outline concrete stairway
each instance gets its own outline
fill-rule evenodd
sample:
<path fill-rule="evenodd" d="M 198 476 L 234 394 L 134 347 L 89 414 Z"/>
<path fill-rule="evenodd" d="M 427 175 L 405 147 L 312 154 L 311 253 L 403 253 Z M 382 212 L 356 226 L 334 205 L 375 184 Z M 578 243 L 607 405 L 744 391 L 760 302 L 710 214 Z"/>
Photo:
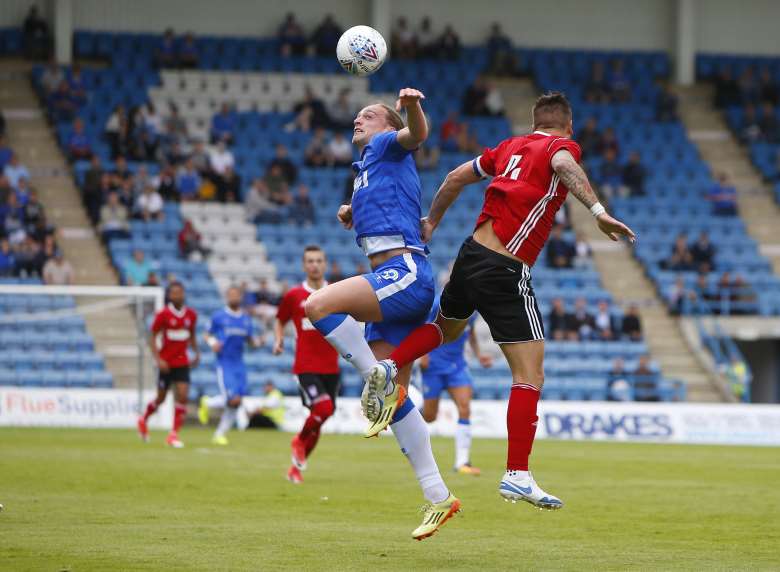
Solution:
<path fill-rule="evenodd" d="M 760 244 L 761 252 L 771 260 L 775 273 L 780 275 L 780 232 L 778 232 L 778 222 L 780 218 L 780 209 L 771 195 L 770 190 L 753 167 L 745 147 L 741 146 L 727 125 L 721 113 L 712 105 L 714 90 L 711 85 L 696 85 L 677 88 L 681 119 L 687 128 L 689 136 L 698 148 L 703 159 L 709 163 L 714 172 L 725 172 L 737 188 L 740 213 L 750 235 Z"/>
<path fill-rule="evenodd" d="M 640 264 L 632 257 L 629 249 L 606 239 L 596 226 L 590 213 L 573 199 L 569 199 L 572 223 L 575 230 L 582 233 L 594 251 L 593 259 L 605 286 L 617 303 L 622 304 L 634 302 L 639 305 L 646 341 L 653 358 L 658 361 L 665 377 L 684 380 L 687 384 L 689 401 L 721 401 L 720 386 L 694 356 L 682 334 L 677 320 L 668 314 L 665 307 L 658 299 L 654 286 L 646 277 Z M 531 127 L 531 109 L 538 94 L 532 82 L 524 79 L 492 79 L 493 84 L 501 90 L 506 106 L 507 115 L 513 124 L 515 133 L 527 133 Z"/>
<path fill-rule="evenodd" d="M 76 274 L 76 283 L 82 285 L 118 285 L 118 280 L 105 251 L 90 224 L 71 176 L 69 167 L 44 116 L 30 82 L 30 64 L 25 62 L 4 61 L 0 66 L 0 106 L 7 120 L 7 134 L 9 143 L 31 172 L 32 183 L 45 207 L 48 221 L 59 229 L 58 242 L 66 257 L 74 267 Z M 137 349 L 138 332 L 131 312 L 124 307 L 85 315 L 87 329 L 95 340 L 97 351 L 104 355 L 107 367 L 119 386 L 136 387 L 138 378 Z M 78 306 L 94 303 L 99 299 L 79 296 L 75 299 Z M 144 378 L 151 381 L 151 367 Z"/>

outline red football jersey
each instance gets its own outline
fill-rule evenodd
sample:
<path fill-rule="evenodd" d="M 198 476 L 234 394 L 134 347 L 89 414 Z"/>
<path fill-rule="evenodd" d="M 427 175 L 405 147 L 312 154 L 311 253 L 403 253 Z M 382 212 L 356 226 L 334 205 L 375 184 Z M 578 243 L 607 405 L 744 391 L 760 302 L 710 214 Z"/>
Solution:
<path fill-rule="evenodd" d="M 339 372 L 338 353 L 315 328 L 305 314 L 304 303 L 311 293 L 315 291 L 305 282 L 300 285 L 292 288 L 284 295 L 277 311 L 277 317 L 283 325 L 292 319 L 297 333 L 295 360 L 293 370 L 295 374 L 305 373 L 334 374 Z"/>
<path fill-rule="evenodd" d="M 171 367 L 188 367 L 190 364 L 187 352 L 191 340 L 196 334 L 197 313 L 186 305 L 178 311 L 172 304 L 168 304 L 157 313 L 150 330 L 154 336 L 161 339 L 159 352 L 162 359 Z"/>
<path fill-rule="evenodd" d="M 506 139 L 493 149 L 488 149 L 472 163 L 475 171 L 483 177 L 492 176 L 492 180 L 486 192 L 482 211 L 477 221 L 477 227 L 491 217 L 494 232 L 511 253 L 533 265 L 549 236 L 556 213 L 565 200 L 568 191 L 550 165 L 553 154 L 563 149 L 568 150 L 578 163 L 581 156 L 581 150 L 578 144 L 570 139 L 537 131 L 529 135 Z"/>

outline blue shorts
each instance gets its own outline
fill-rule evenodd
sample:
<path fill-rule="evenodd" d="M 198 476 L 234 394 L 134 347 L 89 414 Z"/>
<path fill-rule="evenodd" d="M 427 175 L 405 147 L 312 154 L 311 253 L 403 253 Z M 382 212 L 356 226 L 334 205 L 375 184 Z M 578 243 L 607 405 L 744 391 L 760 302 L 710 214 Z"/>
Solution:
<path fill-rule="evenodd" d="M 423 393 L 424 400 L 433 399 L 438 399 L 445 389 L 473 385 L 473 381 L 467 368 L 459 369 L 451 373 L 427 373 L 424 369 L 422 375 Z"/>
<path fill-rule="evenodd" d="M 237 364 L 217 364 L 217 370 L 218 384 L 223 395 L 229 400 L 234 398 L 248 395 L 247 369 L 243 363 Z"/>
<path fill-rule="evenodd" d="M 382 340 L 396 346 L 415 329 L 426 322 L 435 296 L 435 285 L 432 268 L 426 256 L 418 254 L 406 253 L 388 260 L 363 277 L 371 284 L 378 298 L 383 317 L 381 322 L 366 323 L 365 336 L 367 341 Z"/>

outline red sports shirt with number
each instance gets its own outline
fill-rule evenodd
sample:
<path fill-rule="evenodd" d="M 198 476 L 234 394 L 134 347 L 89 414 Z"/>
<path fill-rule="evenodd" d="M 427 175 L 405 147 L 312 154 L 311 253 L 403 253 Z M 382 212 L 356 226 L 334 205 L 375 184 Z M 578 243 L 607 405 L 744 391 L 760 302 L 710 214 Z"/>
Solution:
<path fill-rule="evenodd" d="M 282 324 L 286 324 L 289 320 L 293 321 L 297 334 L 296 350 L 293 373 L 298 374 L 305 373 L 334 374 L 339 372 L 338 355 L 336 351 L 315 328 L 305 314 L 304 304 L 309 295 L 315 291 L 304 282 L 300 285 L 292 288 L 285 294 L 278 308 L 277 317 Z"/>
<path fill-rule="evenodd" d="M 164 308 L 157 312 L 151 327 L 152 334 L 160 341 L 159 355 L 171 367 L 188 367 L 190 364 L 187 352 L 191 340 L 196 334 L 197 313 L 186 305 L 178 310 L 171 304 L 167 304 Z"/>
<path fill-rule="evenodd" d="M 562 205 L 569 191 L 553 170 L 550 163 L 554 154 L 563 149 L 569 151 L 578 163 L 581 156 L 581 150 L 578 144 L 570 139 L 537 131 L 529 135 L 506 139 L 493 149 L 488 149 L 473 161 L 473 168 L 476 174 L 483 177 L 493 177 L 486 193 L 482 211 L 477 221 L 477 227 L 492 217 L 493 230 L 509 251 L 532 266 L 548 238 L 554 221 L 555 214 Z"/>

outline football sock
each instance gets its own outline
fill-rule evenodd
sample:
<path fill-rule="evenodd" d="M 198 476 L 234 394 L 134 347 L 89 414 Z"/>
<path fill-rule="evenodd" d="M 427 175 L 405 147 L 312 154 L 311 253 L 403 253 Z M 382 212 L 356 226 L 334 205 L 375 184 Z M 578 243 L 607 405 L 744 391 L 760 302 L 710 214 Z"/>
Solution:
<path fill-rule="evenodd" d="M 334 406 L 332 401 L 329 397 L 312 405 L 309 416 L 305 421 L 303 427 L 299 433 L 299 439 L 305 443 L 313 432 L 318 432 L 321 426 L 334 412 Z"/>
<path fill-rule="evenodd" d="M 459 419 L 455 431 L 455 447 L 456 451 L 455 460 L 455 466 L 456 468 L 469 463 L 470 461 L 470 450 L 472 438 L 470 419 Z"/>
<path fill-rule="evenodd" d="M 236 415 L 236 425 L 239 430 L 244 431 L 248 428 L 249 424 L 249 416 L 246 408 L 243 403 L 237 408 Z"/>
<path fill-rule="evenodd" d="M 443 481 L 432 452 L 428 428 L 422 416 L 408 397 L 404 403 L 395 413 L 390 427 L 402 451 L 406 456 L 411 464 L 425 497 L 429 502 L 436 503 L 441 502 L 449 496 L 449 492 Z"/>
<path fill-rule="evenodd" d="M 537 406 L 540 394 L 539 389 L 529 384 L 520 383 L 512 386 L 507 412 L 508 452 L 507 457 L 507 470 L 514 471 L 528 471 L 528 461 L 532 448 L 538 421 Z"/>
<path fill-rule="evenodd" d="M 144 420 L 148 420 L 148 419 L 151 415 L 155 413 L 158 408 L 158 406 L 155 400 L 152 400 L 147 404 L 146 409 L 143 415 Z"/>
<path fill-rule="evenodd" d="M 308 458 L 316 446 L 318 442 L 320 435 L 320 430 L 319 428 L 314 431 L 310 433 L 304 444 L 307 458 Z"/>
<path fill-rule="evenodd" d="M 358 322 L 348 314 L 332 314 L 316 321 L 313 325 L 339 353 L 359 371 L 364 378 L 376 362 L 374 355 L 365 339 L 363 330 Z"/>
<path fill-rule="evenodd" d="M 183 424 L 186 414 L 186 405 L 181 403 L 176 402 L 174 410 L 174 416 L 172 432 L 177 434 Z"/>
<path fill-rule="evenodd" d="M 399 370 L 406 365 L 423 356 L 429 353 L 438 347 L 443 344 L 443 335 L 439 326 L 433 323 L 427 323 L 413 330 L 389 356 L 395 363 Z"/>
<path fill-rule="evenodd" d="M 220 394 L 220 395 L 211 396 L 206 398 L 206 403 L 209 408 L 225 408 L 226 400 L 225 396 Z"/>
<path fill-rule="evenodd" d="M 237 408 L 231 407 L 225 407 L 220 418 L 219 423 L 215 432 L 215 437 L 222 437 L 232 428 L 237 416 Z"/>

